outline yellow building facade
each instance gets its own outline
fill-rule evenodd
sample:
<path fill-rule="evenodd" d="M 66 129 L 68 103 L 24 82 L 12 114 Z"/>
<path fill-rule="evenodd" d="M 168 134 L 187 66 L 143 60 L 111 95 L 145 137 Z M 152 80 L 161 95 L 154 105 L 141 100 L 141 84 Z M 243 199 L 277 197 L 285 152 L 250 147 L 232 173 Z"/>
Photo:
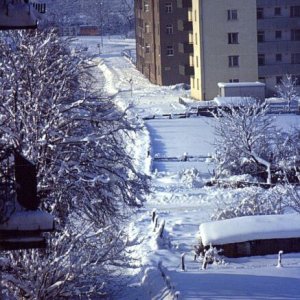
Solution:
<path fill-rule="evenodd" d="M 192 98 L 200 100 L 209 100 L 218 95 L 218 82 L 250 82 L 258 80 L 257 24 L 257 9 L 256 0 L 192 0 L 192 10 L 189 15 L 193 23 L 193 31 L 192 40 L 194 49 L 193 54 L 190 58 L 190 62 L 194 69 L 194 74 L 191 78 L 191 94 Z"/>

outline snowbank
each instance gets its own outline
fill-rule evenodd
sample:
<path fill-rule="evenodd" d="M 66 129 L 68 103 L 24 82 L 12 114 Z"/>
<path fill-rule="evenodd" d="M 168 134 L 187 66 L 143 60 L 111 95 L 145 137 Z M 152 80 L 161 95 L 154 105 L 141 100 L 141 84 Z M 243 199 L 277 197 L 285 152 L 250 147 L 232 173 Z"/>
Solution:
<path fill-rule="evenodd" d="M 202 223 L 200 226 L 200 234 L 203 246 L 207 246 L 211 244 L 218 245 L 256 240 L 279 238 L 300 238 L 300 215 L 296 214 L 292 214 L 290 215 L 272 215 L 248 216 L 212 222 Z"/>

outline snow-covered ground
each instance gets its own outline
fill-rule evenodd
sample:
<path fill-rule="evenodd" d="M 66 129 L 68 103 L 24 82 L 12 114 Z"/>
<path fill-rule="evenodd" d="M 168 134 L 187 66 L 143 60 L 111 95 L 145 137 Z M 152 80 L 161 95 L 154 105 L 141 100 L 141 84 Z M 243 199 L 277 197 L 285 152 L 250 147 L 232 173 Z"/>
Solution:
<path fill-rule="evenodd" d="M 205 187 L 202 182 L 210 176 L 213 167 L 209 164 L 209 157 L 213 150 L 213 119 L 204 117 L 184 119 L 157 119 L 144 121 L 140 118 L 155 114 L 184 113 L 186 108 L 178 102 L 179 96 L 184 96 L 188 93 L 179 86 L 167 87 L 155 86 L 136 70 L 130 61 L 121 56 L 121 52 L 125 49 L 134 51 L 134 40 L 118 38 L 104 38 L 100 56 L 98 46 L 101 42 L 100 38 L 86 37 L 77 42 L 88 47 L 88 53 L 95 56 L 94 60 L 98 63 L 99 79 L 99 87 L 103 86 L 103 90 L 106 95 L 113 97 L 117 104 L 123 108 L 130 106 L 129 114 L 145 127 L 136 136 L 135 143 L 131 149 L 139 168 L 152 175 L 152 193 L 142 209 L 132 217 L 127 229 L 129 235 L 128 258 L 129 267 L 123 270 L 123 279 L 118 282 L 125 282 L 122 291 L 117 294 L 116 299 L 126 300 L 141 299 L 212 299 L 300 299 L 300 254 L 283 254 L 283 268 L 277 268 L 277 255 L 232 259 L 228 259 L 217 265 L 209 265 L 208 269 L 202 271 L 200 261 L 193 261 L 193 245 L 197 244 L 196 236 L 201 223 L 208 221 L 215 207 L 215 199 L 231 197 L 231 191 Z M 286 129 L 299 124 L 299 116 L 279 116 L 277 122 L 278 126 L 282 126 Z M 187 162 L 179 160 L 184 153 L 196 157 L 194 161 Z M 181 257 L 185 253 L 186 270 L 182 271 L 180 265 Z M 175 157 L 179 159 L 170 161 L 153 159 L 164 157 Z M 156 221 L 152 221 L 153 211 L 155 211 Z M 164 226 L 162 238 L 158 238 Z M 133 83 L 131 91 L 130 79 Z"/>

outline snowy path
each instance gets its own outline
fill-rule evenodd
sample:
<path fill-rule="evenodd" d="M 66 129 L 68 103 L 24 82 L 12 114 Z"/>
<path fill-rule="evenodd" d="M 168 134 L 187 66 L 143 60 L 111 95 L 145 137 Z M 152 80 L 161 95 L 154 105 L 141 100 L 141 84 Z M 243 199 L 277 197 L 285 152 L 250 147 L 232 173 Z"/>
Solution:
<path fill-rule="evenodd" d="M 179 299 L 245 299 L 277 299 L 300 299 L 300 254 L 284 255 L 284 268 L 276 268 L 276 255 L 226 260 L 225 264 L 209 266 L 205 271 L 200 270 L 200 262 L 193 262 L 193 245 L 197 242 L 196 235 L 200 223 L 208 220 L 215 207 L 214 203 L 216 198 L 226 198 L 231 191 L 203 188 L 202 178 L 210 175 L 206 162 L 199 164 L 200 174 L 194 171 L 183 171 L 187 165 L 182 162 L 152 164 L 152 168 L 157 170 L 152 176 L 152 192 L 143 208 L 133 216 L 127 229 L 130 237 L 129 254 L 129 267 L 123 270 L 123 282 L 128 283 L 115 299 L 122 300 L 174 299 L 175 295 L 179 295 Z M 104 41 L 101 57 L 96 59 L 99 64 L 99 71 L 103 72 L 104 79 L 99 80 L 100 85 L 104 82 L 104 92 L 111 97 L 123 108 L 131 104 L 130 112 L 134 116 L 141 117 L 153 114 L 179 112 L 184 112 L 185 108 L 178 103 L 178 97 L 186 92 L 178 87 L 160 87 L 152 85 L 140 74 L 128 60 L 121 56 L 121 50 L 135 48 L 132 40 L 113 39 Z M 146 156 L 151 139 L 151 155 L 180 155 L 187 151 L 193 155 L 206 155 L 211 152 L 212 132 L 206 118 L 185 120 L 154 120 L 147 123 L 147 129 L 137 134 L 135 143 L 132 147 L 138 166 L 148 172 L 150 168 L 150 158 Z M 165 222 L 163 239 L 158 238 L 159 228 L 155 229 L 150 214 L 155 208 L 159 227 Z M 80 43 L 86 43 L 93 54 L 97 53 L 98 38 L 84 38 Z M 180 259 L 184 252 L 186 259 L 186 272 L 180 271 Z M 133 83 L 133 91 L 132 96 L 129 81 L 132 77 Z"/>

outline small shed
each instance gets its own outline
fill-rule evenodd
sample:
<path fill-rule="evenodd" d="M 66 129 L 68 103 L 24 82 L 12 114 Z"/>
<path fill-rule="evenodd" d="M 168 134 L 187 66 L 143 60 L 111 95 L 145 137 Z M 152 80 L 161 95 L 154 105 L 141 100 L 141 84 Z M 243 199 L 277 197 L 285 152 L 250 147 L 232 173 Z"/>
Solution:
<path fill-rule="evenodd" d="M 208 222 L 200 224 L 200 251 L 208 249 L 210 245 L 223 250 L 223 254 L 228 257 L 238 257 L 260 255 L 275 254 L 282 249 L 285 253 L 294 252 L 300 252 L 300 214 L 289 214 L 287 215 L 269 215 L 247 216 L 224 220 Z"/>
<path fill-rule="evenodd" d="M 255 98 L 260 100 L 264 100 L 265 98 L 265 84 L 260 82 L 235 82 L 229 83 L 219 82 L 218 85 L 219 91 L 219 95 L 222 97 L 250 97 Z"/>
<path fill-rule="evenodd" d="M 100 35 L 100 28 L 98 26 L 86 25 L 81 25 L 79 28 L 79 35 L 84 36 L 96 36 Z"/>

